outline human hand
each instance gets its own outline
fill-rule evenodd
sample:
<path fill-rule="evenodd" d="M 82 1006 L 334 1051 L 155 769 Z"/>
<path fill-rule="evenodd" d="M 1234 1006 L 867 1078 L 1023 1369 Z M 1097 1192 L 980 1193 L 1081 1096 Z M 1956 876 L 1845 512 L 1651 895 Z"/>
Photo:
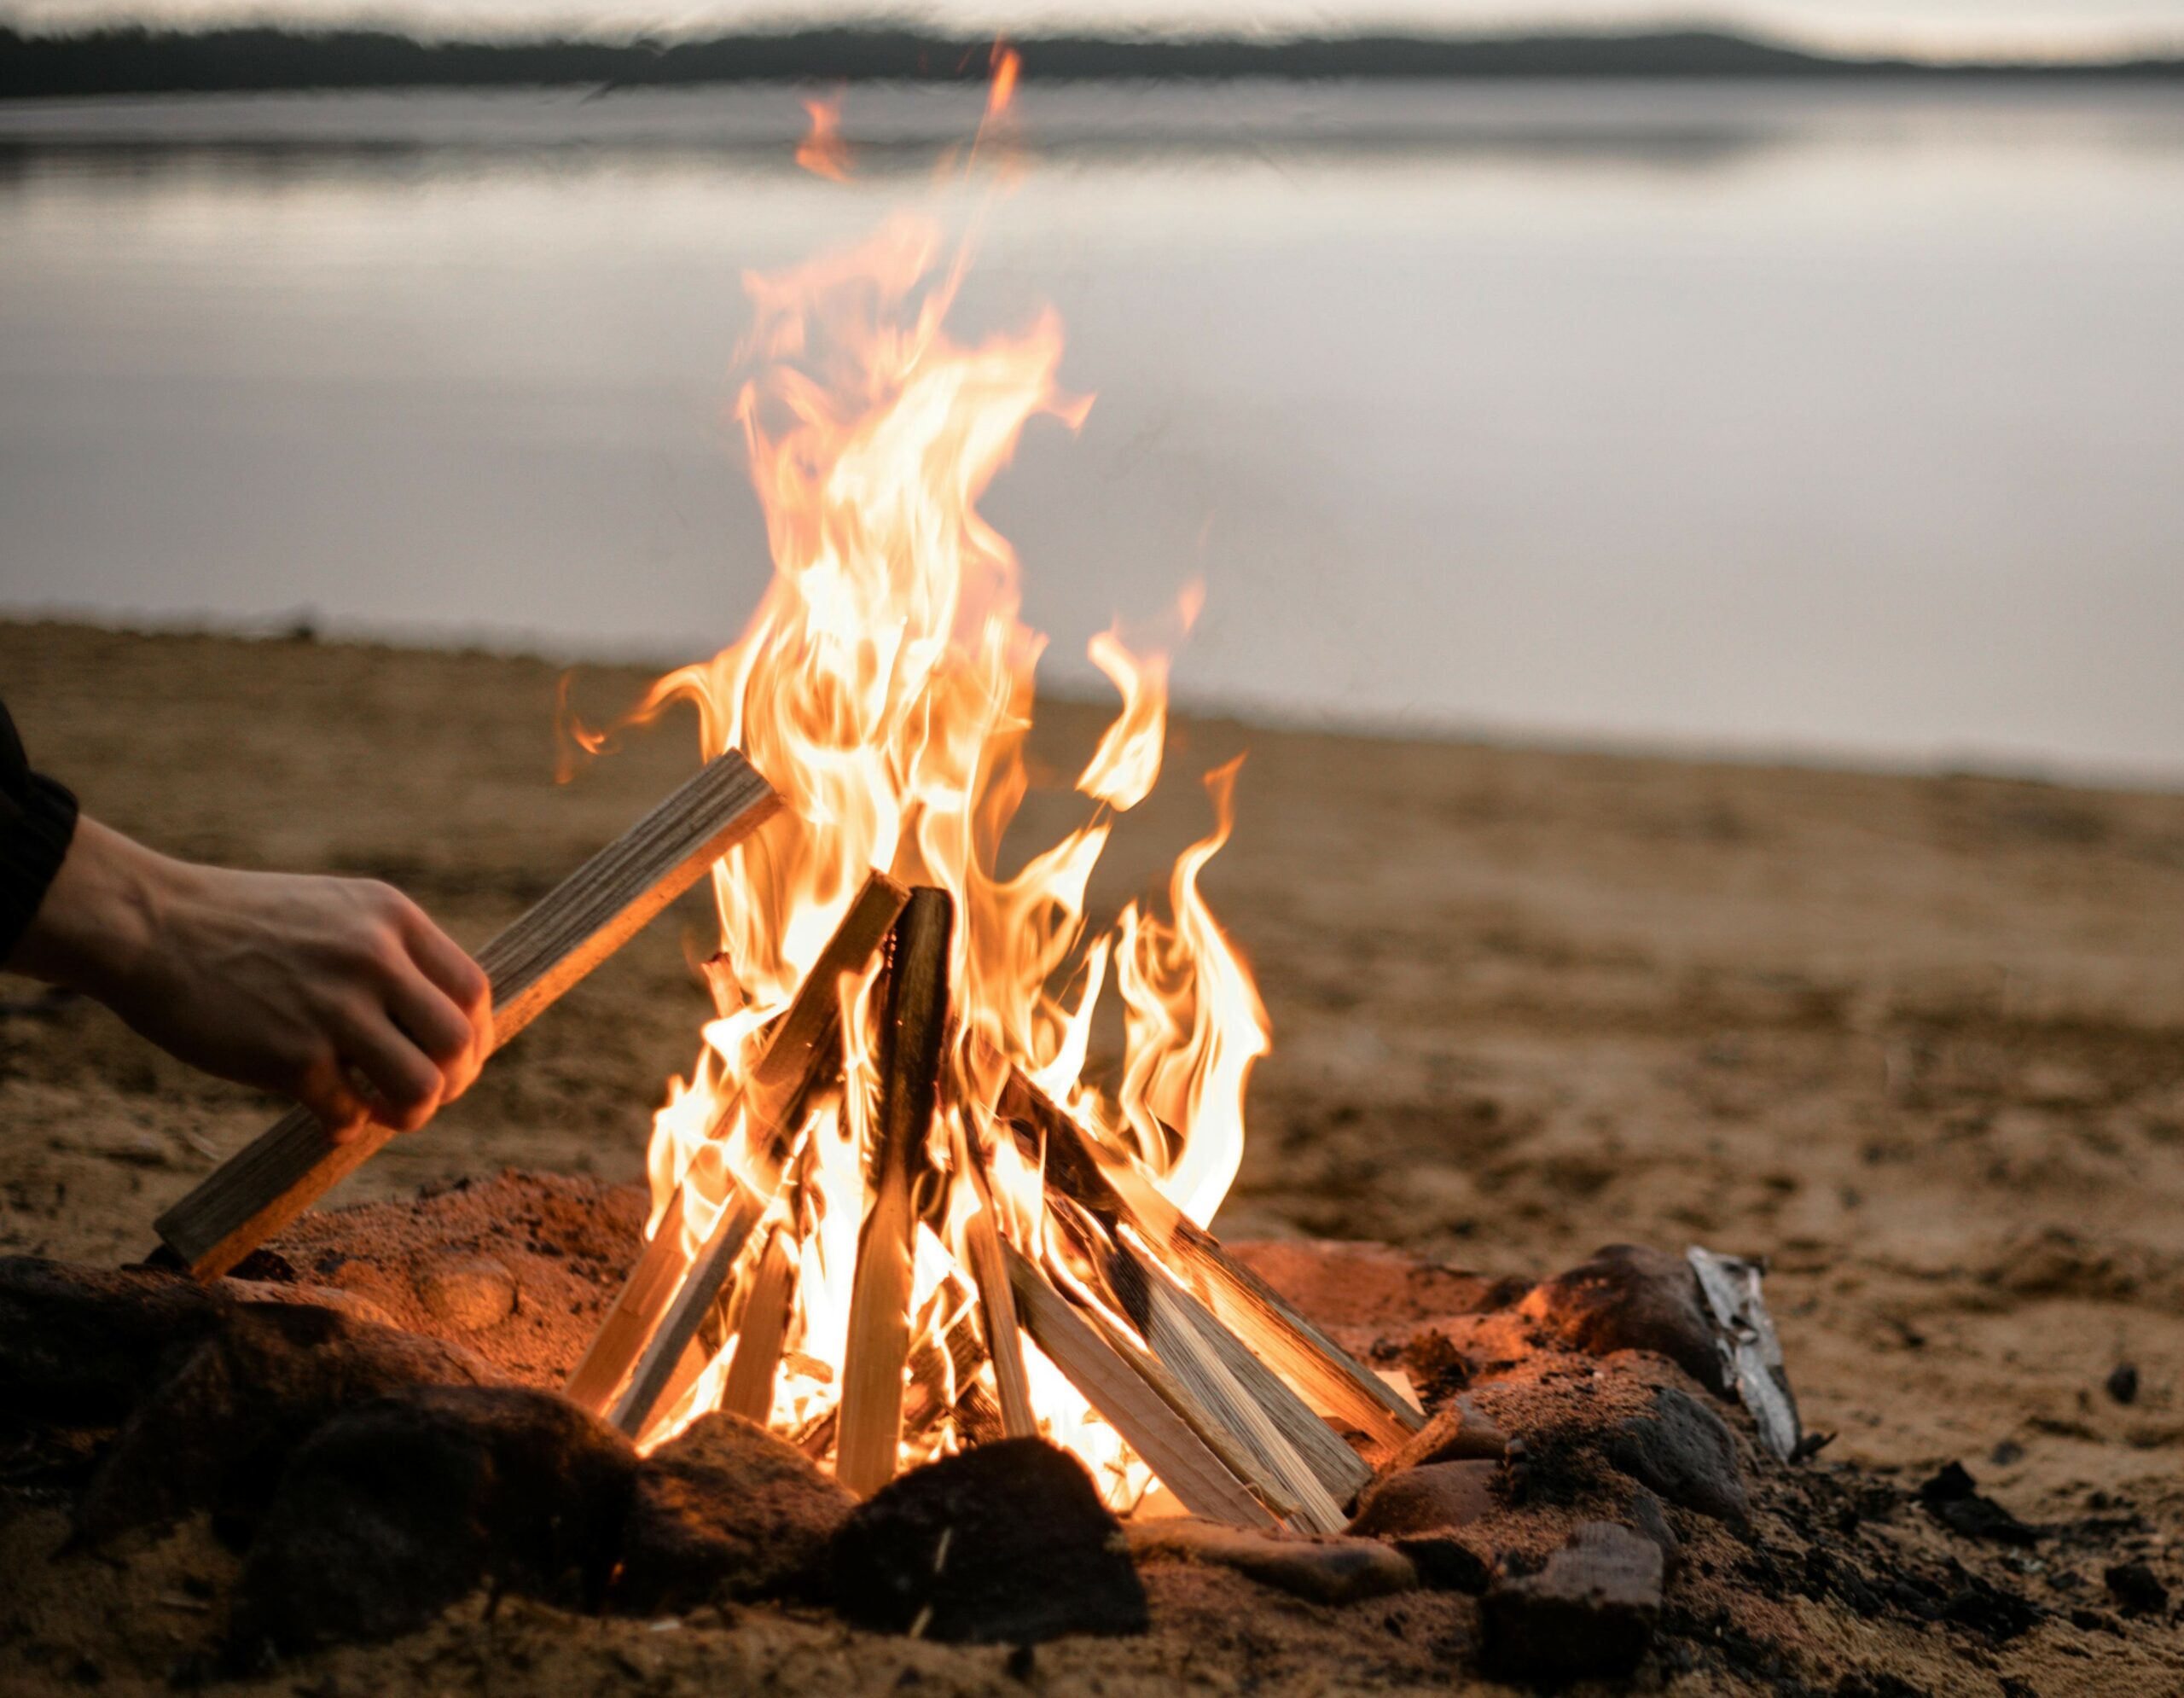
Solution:
<path fill-rule="evenodd" d="M 84 991 L 109 1006 L 138 1033 L 200 1070 L 294 1098 L 311 1111 L 337 1143 L 354 1138 L 369 1122 L 414 1131 L 469 1086 L 493 1046 L 490 986 L 484 971 L 409 898 L 388 886 L 366 880 L 238 871 L 177 862 L 84 817 L 36 916 L 7 966 Z"/>

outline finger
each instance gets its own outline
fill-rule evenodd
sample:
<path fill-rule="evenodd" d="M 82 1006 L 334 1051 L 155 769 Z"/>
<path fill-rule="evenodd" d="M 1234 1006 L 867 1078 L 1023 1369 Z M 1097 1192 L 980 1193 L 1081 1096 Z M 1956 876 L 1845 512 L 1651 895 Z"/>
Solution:
<path fill-rule="evenodd" d="M 414 903 L 405 903 L 403 934 L 410 954 L 424 975 L 457 1005 L 472 1027 L 478 1059 L 481 1062 L 492 1049 L 491 988 L 485 971 Z"/>
<path fill-rule="evenodd" d="M 427 1122 L 441 1101 L 444 1082 L 439 1067 L 401 1030 L 381 1008 L 357 1011 L 343 1021 L 336 1035 L 344 1059 L 357 1070 L 377 1096 L 373 1118 L 401 1132 L 415 1131 Z"/>
<path fill-rule="evenodd" d="M 339 1061 L 330 1055 L 307 1070 L 298 1083 L 295 1094 L 299 1102 L 317 1119 L 329 1140 L 337 1144 L 352 1142 L 370 1122 L 371 1111 L 360 1094 L 353 1088 Z"/>
<path fill-rule="evenodd" d="M 386 989 L 388 1011 L 398 1028 L 439 1068 L 442 1077 L 441 1102 L 453 1101 L 475 1077 L 483 1059 L 476 1051 L 474 1029 L 465 1014 L 445 992 L 414 968 L 397 972 Z"/>

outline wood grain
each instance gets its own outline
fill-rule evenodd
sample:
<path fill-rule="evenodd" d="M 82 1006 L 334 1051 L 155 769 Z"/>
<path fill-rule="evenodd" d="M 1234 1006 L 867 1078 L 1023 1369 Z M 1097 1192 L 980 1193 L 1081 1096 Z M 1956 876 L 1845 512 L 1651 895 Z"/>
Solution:
<path fill-rule="evenodd" d="M 702 875 L 712 864 L 780 810 L 780 798 L 740 754 L 731 750 L 711 761 L 620 838 L 595 856 L 479 952 L 492 986 L 495 1046 L 502 1047 Z M 298 1107 L 216 1170 L 154 1223 L 160 1236 L 202 1281 L 218 1278 L 361 1166 L 396 1135 L 392 1129 L 372 1125 L 343 1143 L 333 1143 L 311 1113 Z"/>
<path fill-rule="evenodd" d="M 881 1093 L 874 1154 L 874 1199 L 860 1232 L 844 1355 L 844 1383 L 836 1443 L 835 1478 L 851 1492 L 868 1497 L 893 1478 L 898 1461 L 907 1358 L 915 1213 L 912 1194 L 935 1112 L 942 1052 L 949 1026 L 950 957 L 954 918 L 952 898 L 940 888 L 916 888 L 896 924 L 881 1033 Z"/>
<path fill-rule="evenodd" d="M 750 1115 L 752 1160 L 775 1172 L 794 1131 L 789 1122 L 815 1085 L 839 1066 L 839 980 L 864 971 L 886 940 L 909 893 L 902 884 L 875 870 L 868 877 L 783 1015 L 775 1023 L 744 1090 L 724 1102 L 708 1136 L 723 1137 L 742 1103 Z M 648 1241 L 608 1314 L 565 1387 L 565 1395 L 586 1408 L 600 1412 L 607 1407 L 659 1324 L 681 1281 L 687 1260 L 680 1240 L 684 1189 L 678 1184 L 659 1231 Z"/>

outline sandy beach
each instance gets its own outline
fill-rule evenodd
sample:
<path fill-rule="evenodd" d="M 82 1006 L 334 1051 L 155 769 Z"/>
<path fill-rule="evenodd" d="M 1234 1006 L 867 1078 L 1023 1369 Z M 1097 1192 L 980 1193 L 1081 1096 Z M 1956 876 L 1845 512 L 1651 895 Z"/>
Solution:
<path fill-rule="evenodd" d="M 1496 1273 L 1546 1274 L 1619 1240 L 1770 1257 L 1769 1293 L 1809 1427 L 1838 1434 L 1829 1456 L 1915 1476 L 1957 1458 L 2021 1518 L 2058 1521 L 2111 1506 L 2142 1516 L 2172 1556 L 2184 1531 L 2184 798 L 1959 775 L 1908 776 L 1273 732 L 1205 719 L 1177 725 L 1162 788 L 1118 836 L 1093 891 L 1096 907 L 1150 887 L 1210 817 L 1197 775 L 1246 748 L 1235 836 L 1208 875 L 1209 898 L 1252 962 L 1274 1025 L 1275 1050 L 1252 1079 L 1249 1141 L 1223 1235 L 1379 1239 Z M 673 719 L 555 783 L 555 665 L 503 656 L 0 625 L 0 686 L 37 763 L 77 788 L 88 811 L 171 852 L 238 864 L 375 875 L 407 888 L 467 944 L 479 944 L 667 789 L 695 759 L 692 727 Z M 272 1104 L 189 1074 L 90 1004 L 11 981 L 0 1015 L 0 1251 L 113 1262 L 148 1251 L 152 1216 L 264 1125 Z M 683 902 L 499 1057 L 465 1102 L 365 1169 L 345 1201 L 516 1166 L 634 1182 L 666 1079 L 690 1065 L 707 1001 L 688 961 L 712 948 L 704 904 Z M 1066 780 L 1105 723 L 1100 710 L 1054 703 L 1041 713 L 1030 840 L 1079 816 Z M 2052 1692 L 2157 1689 L 2153 1664 L 2115 1668 L 2059 1656 Z M 589 667 L 576 695 L 595 719 L 635 698 L 644 674 Z M 2105 1386 L 2128 1363 L 2140 1387 L 2128 1404 Z"/>

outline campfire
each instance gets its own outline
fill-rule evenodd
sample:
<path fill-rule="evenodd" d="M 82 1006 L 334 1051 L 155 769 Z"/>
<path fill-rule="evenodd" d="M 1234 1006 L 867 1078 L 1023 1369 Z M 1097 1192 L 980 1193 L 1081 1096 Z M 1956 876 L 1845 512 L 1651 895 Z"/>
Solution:
<path fill-rule="evenodd" d="M 1207 775 L 1211 829 L 1176 861 L 1163 906 L 1132 901 L 1103 929 L 1087 916 L 1086 887 L 1105 845 L 1161 775 L 1169 653 L 1115 628 L 1089 647 L 1123 704 L 1075 782 L 1084 817 L 1069 834 L 1006 870 L 1003 844 L 1029 782 L 1023 755 L 1043 638 L 1021 621 L 1019 561 L 978 503 L 1035 418 L 1081 421 L 1088 404 L 1058 388 L 1059 323 L 966 346 L 947 327 L 968 256 L 926 224 L 901 219 L 853 251 L 751 282 L 754 369 L 736 404 L 773 556 L 773 581 L 743 637 L 712 660 L 663 677 L 633 717 L 694 705 L 708 764 L 698 779 L 485 952 L 505 1036 L 704 869 L 712 870 L 721 944 L 706 970 L 717 1006 L 695 1067 L 655 1118 L 648 1246 L 566 1391 L 648 1448 L 715 1409 L 765 1424 L 868 1496 L 903 1468 L 998 1437 L 1043 1437 L 1077 1455 L 1118 1511 L 1158 1503 L 1240 1525 L 1333 1532 L 1372 1468 L 1424 1419 L 1405 1395 L 1342 1352 L 1223 1250 L 1206 1228 L 1238 1170 L 1247 1075 L 1270 1038 L 1250 970 L 1206 905 L 1200 878 L 1230 831 L 1234 765 Z M 162 1219 L 161 1233 L 203 1275 L 220 1272 L 377 1147 L 329 1147 L 296 1115 Z M 1101 1022 L 1120 1026 L 1120 1064 L 1097 1079 L 1087 1066 Z M 1189 590 L 1167 623 L 1178 636 L 1198 609 Z"/>

